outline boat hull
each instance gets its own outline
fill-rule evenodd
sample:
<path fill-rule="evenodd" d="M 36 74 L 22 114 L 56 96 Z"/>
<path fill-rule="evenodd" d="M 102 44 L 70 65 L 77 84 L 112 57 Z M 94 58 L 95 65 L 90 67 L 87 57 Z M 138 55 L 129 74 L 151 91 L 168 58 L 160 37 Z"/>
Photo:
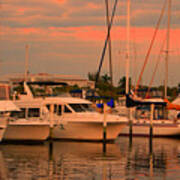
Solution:
<path fill-rule="evenodd" d="M 4 135 L 5 129 L 4 127 L 0 127 L 0 143 L 2 140 Z"/>
<path fill-rule="evenodd" d="M 49 125 L 47 124 L 41 124 L 37 125 L 37 124 L 32 125 L 28 124 L 9 124 L 6 129 L 5 133 L 4 134 L 3 140 L 6 141 L 43 141 L 47 139 L 49 135 Z"/>
<path fill-rule="evenodd" d="M 0 119 L 0 143 L 2 140 L 6 129 L 7 123 L 7 118 L 5 117 L 6 118 L 2 117 Z"/>
<path fill-rule="evenodd" d="M 176 136 L 180 136 L 180 124 L 153 124 L 153 136 L 156 137 L 165 137 Z M 132 130 L 133 132 L 133 136 L 149 136 L 150 134 L 150 126 L 147 122 L 147 124 L 143 123 L 145 124 L 133 124 Z M 127 126 L 121 131 L 120 136 L 125 135 L 129 136 L 129 126 Z"/>
<path fill-rule="evenodd" d="M 102 141 L 103 139 L 103 123 L 101 122 L 69 122 L 65 124 L 61 124 L 54 127 L 52 135 L 53 139 L 64 139 L 75 140 L 94 141 Z M 121 123 L 116 122 L 112 123 L 107 123 L 106 136 L 106 140 L 113 140 L 117 138 L 122 129 L 126 126 L 125 123 Z"/>

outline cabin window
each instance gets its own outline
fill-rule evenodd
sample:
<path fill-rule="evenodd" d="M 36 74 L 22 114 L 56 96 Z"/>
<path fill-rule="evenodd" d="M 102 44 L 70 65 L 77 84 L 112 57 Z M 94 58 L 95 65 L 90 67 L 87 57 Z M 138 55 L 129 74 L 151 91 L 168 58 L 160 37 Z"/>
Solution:
<path fill-rule="evenodd" d="M 61 105 L 58 105 L 57 108 L 57 114 L 60 115 L 62 114 L 62 109 Z"/>
<path fill-rule="evenodd" d="M 65 104 L 64 108 L 64 112 L 67 113 L 72 113 L 72 112 Z"/>
<path fill-rule="evenodd" d="M 54 113 L 57 113 L 58 111 L 58 105 L 55 104 L 54 107 Z M 50 109 L 51 105 L 49 104 L 46 105 L 46 106 L 49 111 L 50 111 Z"/>
<path fill-rule="evenodd" d="M 38 108 L 32 108 L 28 109 L 28 117 L 40 117 L 40 109 Z"/>
<path fill-rule="evenodd" d="M 25 118 L 25 109 L 23 108 L 22 107 L 21 111 L 15 111 L 11 112 L 10 117 L 17 118 Z"/>
<path fill-rule="evenodd" d="M 61 109 L 62 111 L 61 105 L 59 105 L 55 104 L 54 107 L 54 113 L 58 115 L 61 115 L 62 114 Z"/>
<path fill-rule="evenodd" d="M 156 106 L 155 109 L 155 119 L 163 119 L 164 117 L 165 111 L 164 113 L 164 108 L 161 106 Z"/>
<path fill-rule="evenodd" d="M 57 110 L 58 107 L 55 103 L 54 108 L 54 113 L 57 113 L 58 109 Z"/>
<path fill-rule="evenodd" d="M 47 104 L 46 106 L 49 111 L 50 109 L 50 104 Z"/>
<path fill-rule="evenodd" d="M 82 107 L 81 104 L 69 104 L 70 107 L 76 112 L 84 112 L 85 110 L 86 109 Z"/>
<path fill-rule="evenodd" d="M 92 104 L 69 104 L 70 107 L 76 112 L 83 112 L 87 111 L 90 112 L 95 111 L 91 105 Z"/>
<path fill-rule="evenodd" d="M 80 105 L 84 108 L 82 109 L 86 109 L 84 110 L 87 111 L 92 112 L 96 110 L 91 106 L 93 105 L 89 104 L 82 104 Z"/>

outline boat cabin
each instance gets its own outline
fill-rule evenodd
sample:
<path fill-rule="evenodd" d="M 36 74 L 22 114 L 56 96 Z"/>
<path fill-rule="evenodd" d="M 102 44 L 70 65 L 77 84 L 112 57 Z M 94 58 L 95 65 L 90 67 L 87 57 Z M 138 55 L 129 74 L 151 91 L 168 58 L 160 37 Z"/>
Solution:
<path fill-rule="evenodd" d="M 88 112 L 92 112 L 96 110 L 92 107 L 92 106 L 91 102 L 87 101 L 87 100 L 75 98 L 67 97 L 57 97 L 51 98 L 45 98 L 44 102 L 43 103 L 47 108 L 50 111 L 54 111 L 52 112 L 59 116 L 63 114 L 76 113 Z"/>
<path fill-rule="evenodd" d="M 14 101 L 15 105 L 17 105 L 20 109 L 20 111 L 12 111 L 10 115 L 10 117 L 17 119 L 27 119 L 40 118 L 44 119 L 43 118 L 48 112 L 42 105 L 42 101 L 38 100 L 31 100 L 27 101 L 17 100 L 19 101 Z"/>
<path fill-rule="evenodd" d="M 150 105 L 140 105 L 142 106 L 137 106 L 135 112 L 135 118 L 138 119 L 150 119 L 151 109 Z M 164 105 L 155 105 L 153 119 L 155 120 L 166 119 L 166 109 Z"/>

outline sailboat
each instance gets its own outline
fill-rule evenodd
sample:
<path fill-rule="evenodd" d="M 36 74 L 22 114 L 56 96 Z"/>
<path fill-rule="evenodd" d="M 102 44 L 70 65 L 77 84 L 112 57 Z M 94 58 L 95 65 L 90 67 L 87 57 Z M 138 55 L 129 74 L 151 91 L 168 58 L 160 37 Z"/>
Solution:
<path fill-rule="evenodd" d="M 153 135 L 154 137 L 175 136 L 180 136 L 180 120 L 176 119 L 168 119 L 166 114 L 167 108 L 167 102 L 166 102 L 162 99 L 143 99 L 129 94 L 129 91 L 126 92 L 127 95 L 126 98 L 127 107 L 133 109 L 133 112 L 130 117 L 130 121 L 132 121 L 132 127 L 125 126 L 120 133 L 120 135 L 130 135 L 130 128 L 132 128 L 132 132 L 131 130 L 133 136 L 150 136 L 150 127 L 153 127 Z M 152 103 L 154 107 L 155 108 L 151 111 L 150 112 L 151 109 Z M 169 2 L 169 13 L 170 11 L 170 0 Z M 167 52 L 170 50 L 167 47 Z M 168 23 L 168 28 L 169 26 L 169 21 Z M 168 57 L 168 53 L 167 53 L 167 57 Z"/>

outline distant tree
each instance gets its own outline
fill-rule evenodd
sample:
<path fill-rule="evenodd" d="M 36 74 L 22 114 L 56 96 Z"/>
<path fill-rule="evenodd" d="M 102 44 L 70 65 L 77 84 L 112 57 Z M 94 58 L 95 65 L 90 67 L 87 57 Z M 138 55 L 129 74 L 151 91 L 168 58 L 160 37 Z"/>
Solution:
<path fill-rule="evenodd" d="M 104 84 L 105 83 L 110 83 L 111 79 L 110 75 L 109 77 L 107 73 L 102 76 L 101 77 L 101 78 Z"/>
<path fill-rule="evenodd" d="M 15 87 L 14 86 L 13 91 L 17 91 L 16 92 L 21 94 L 22 93 L 24 92 L 24 86 L 23 85 L 19 85 Z"/>
<path fill-rule="evenodd" d="M 88 79 L 92 81 L 95 81 L 96 79 L 97 72 L 96 74 L 96 72 L 92 73 L 89 72 L 88 75 Z"/>
<path fill-rule="evenodd" d="M 124 76 L 121 78 L 120 79 L 118 83 L 118 86 L 121 88 L 125 89 L 126 83 L 126 77 Z"/>

